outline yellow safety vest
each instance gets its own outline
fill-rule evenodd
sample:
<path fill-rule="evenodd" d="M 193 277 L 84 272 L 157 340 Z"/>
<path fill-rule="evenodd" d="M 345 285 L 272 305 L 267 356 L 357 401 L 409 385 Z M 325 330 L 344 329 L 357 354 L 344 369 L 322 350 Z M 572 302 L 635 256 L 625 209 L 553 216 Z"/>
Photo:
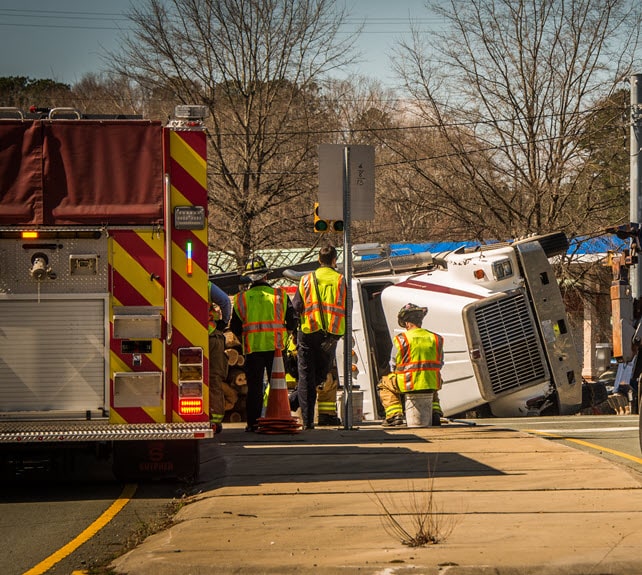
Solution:
<path fill-rule="evenodd" d="M 240 293 L 235 297 L 234 308 L 242 322 L 244 354 L 263 351 L 273 351 L 278 348 L 283 350 L 284 342 L 284 337 L 286 333 L 285 323 L 287 304 L 287 294 L 283 288 L 273 288 L 268 286 L 258 285 Z"/>
<path fill-rule="evenodd" d="M 312 333 L 323 329 L 324 322 L 328 332 L 337 335 L 343 335 L 345 331 L 346 286 L 343 276 L 331 268 L 324 266 L 309 274 L 302 277 L 299 286 L 299 291 L 303 301 L 304 309 L 300 319 L 300 328 L 303 333 Z M 319 301 L 313 275 L 316 275 L 318 290 L 323 303 L 322 307 Z M 323 311 L 323 321 L 321 316 L 321 306 Z"/>
<path fill-rule="evenodd" d="M 424 391 L 437 390 L 441 388 L 441 379 L 440 370 L 443 365 L 443 337 L 421 328 L 414 328 L 397 335 L 394 339 L 394 344 L 397 350 L 395 371 L 397 384 L 401 392 Z"/>

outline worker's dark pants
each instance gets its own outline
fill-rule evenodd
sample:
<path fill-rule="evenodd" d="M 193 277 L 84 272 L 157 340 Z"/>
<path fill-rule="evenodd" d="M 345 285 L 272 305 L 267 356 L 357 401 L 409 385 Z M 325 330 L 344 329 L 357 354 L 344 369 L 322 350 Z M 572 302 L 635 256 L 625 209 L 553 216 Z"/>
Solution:
<path fill-rule="evenodd" d="M 323 384 L 332 366 L 333 356 L 321 351 L 321 344 L 324 338 L 323 331 L 306 334 L 299 331 L 297 339 L 298 372 L 299 376 L 297 388 L 297 397 L 302 416 L 302 422 L 304 426 L 312 426 L 314 422 L 314 416 L 317 393 L 317 387 Z"/>
<path fill-rule="evenodd" d="M 247 425 L 251 427 L 255 426 L 261 415 L 263 404 L 263 384 L 265 379 L 264 372 L 267 372 L 268 381 L 271 380 L 274 351 L 264 351 L 251 353 L 245 356 L 245 366 L 248 390 L 246 401 Z"/>

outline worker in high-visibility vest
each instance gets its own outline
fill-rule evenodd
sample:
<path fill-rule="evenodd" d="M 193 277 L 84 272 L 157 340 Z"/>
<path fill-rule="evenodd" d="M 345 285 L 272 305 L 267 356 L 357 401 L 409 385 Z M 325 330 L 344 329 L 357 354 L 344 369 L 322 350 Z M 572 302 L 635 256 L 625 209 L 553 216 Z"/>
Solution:
<path fill-rule="evenodd" d="M 227 326 L 231 317 L 231 300 L 227 293 L 213 283 L 209 281 L 209 300 L 210 304 L 208 328 L 209 340 L 209 403 L 210 421 L 215 432 L 219 434 L 222 430 L 222 424 L 225 413 L 225 402 L 223 390 L 223 385 L 228 373 L 228 361 L 224 352 L 225 344 L 224 330 Z"/>
<path fill-rule="evenodd" d="M 267 281 L 269 270 L 263 258 L 257 255 L 248 261 L 243 276 L 251 281 L 249 288 L 235 295 L 230 329 L 242 341 L 248 390 L 246 401 L 247 422 L 246 431 L 257 431 L 257 421 L 261 416 L 263 404 L 265 373 L 270 382 L 275 349 L 283 350 L 287 333 L 296 330 L 296 315 L 285 289 L 272 287 Z"/>
<path fill-rule="evenodd" d="M 323 385 L 335 359 L 336 342 L 345 332 L 346 287 L 344 276 L 335 270 L 337 262 L 337 252 L 335 246 L 325 246 L 319 252 L 319 268 L 301 278 L 298 289 L 293 298 L 293 305 L 300 318 L 299 330 L 297 335 L 298 365 L 299 376 L 296 397 L 301 410 L 303 429 L 313 429 L 315 408 L 317 396 L 317 388 Z"/>
<path fill-rule="evenodd" d="M 398 314 L 398 325 L 406 330 L 394 338 L 390 361 L 390 374 L 381 379 L 378 387 L 379 395 L 385 410 L 384 426 L 397 426 L 404 425 L 402 400 L 403 394 L 410 393 L 433 392 L 432 412 L 433 420 L 432 425 L 440 425 L 441 411 L 438 398 L 434 396 L 442 386 L 441 371 L 443 364 L 443 338 L 439 335 L 422 328 L 422 323 L 428 309 L 409 303 L 402 307 Z"/>

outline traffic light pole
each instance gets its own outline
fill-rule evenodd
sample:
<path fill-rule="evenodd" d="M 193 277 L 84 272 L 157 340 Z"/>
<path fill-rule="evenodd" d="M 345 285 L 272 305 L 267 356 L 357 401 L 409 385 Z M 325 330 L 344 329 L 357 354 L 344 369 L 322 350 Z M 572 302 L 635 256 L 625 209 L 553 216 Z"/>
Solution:
<path fill-rule="evenodd" d="M 345 145 L 343 160 L 343 246 L 344 276 L 346 284 L 346 302 L 344 348 L 343 356 L 344 360 L 343 370 L 344 392 L 345 400 L 344 429 L 353 429 L 352 364 L 352 294 L 351 290 L 352 268 L 351 229 L 351 219 L 350 162 L 350 147 Z"/>

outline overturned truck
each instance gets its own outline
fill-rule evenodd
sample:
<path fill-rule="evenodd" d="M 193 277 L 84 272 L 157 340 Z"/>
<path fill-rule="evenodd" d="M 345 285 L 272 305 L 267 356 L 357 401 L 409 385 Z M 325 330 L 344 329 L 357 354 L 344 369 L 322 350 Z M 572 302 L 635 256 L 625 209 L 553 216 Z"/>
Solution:
<path fill-rule="evenodd" d="M 556 233 L 507 243 L 459 249 L 445 253 L 363 259 L 354 262 L 352 288 L 353 306 L 352 323 L 354 343 L 352 377 L 353 392 L 363 399 L 364 419 L 382 419 L 384 412 L 377 396 L 377 383 L 388 368 L 392 339 L 400 330 L 397 324 L 397 313 L 404 304 L 412 303 L 429 308 L 422 326 L 443 336 L 445 361 L 440 402 L 445 416 L 453 416 L 476 410 L 480 414 L 508 417 L 550 414 L 574 414 L 582 408 L 582 380 L 579 359 L 570 331 L 566 310 L 549 258 L 566 251 L 569 244 L 564 233 Z"/>

